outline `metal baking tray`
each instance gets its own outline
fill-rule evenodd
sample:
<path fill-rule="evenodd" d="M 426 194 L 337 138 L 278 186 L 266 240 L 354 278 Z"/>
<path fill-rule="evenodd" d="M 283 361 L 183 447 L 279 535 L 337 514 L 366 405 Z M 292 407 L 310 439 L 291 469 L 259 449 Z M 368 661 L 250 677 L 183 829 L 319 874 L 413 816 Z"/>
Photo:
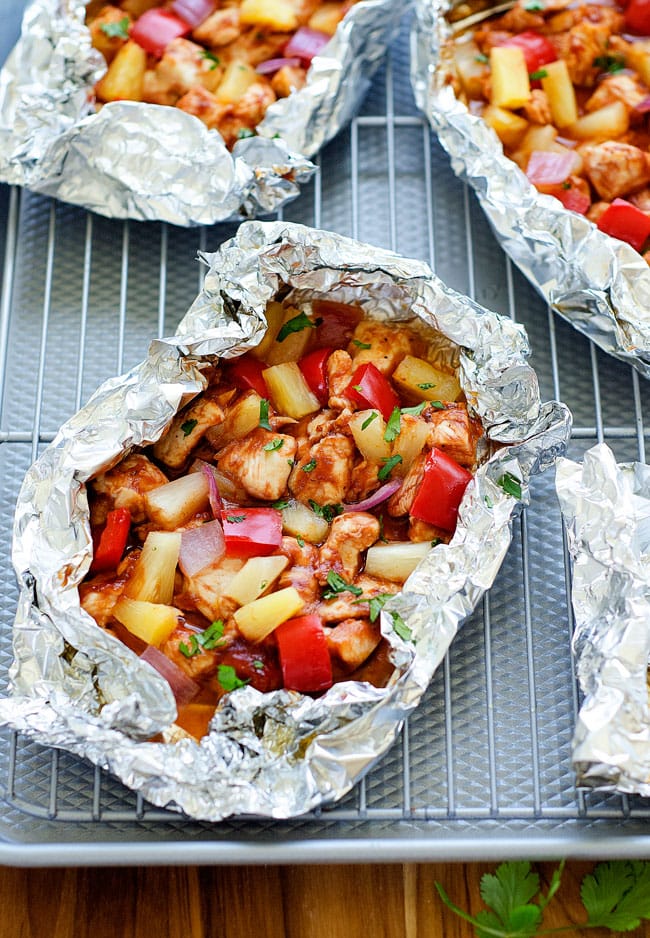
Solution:
<path fill-rule="evenodd" d="M 19 865 L 356 862 L 650 856 L 650 800 L 576 791 L 570 761 L 570 745 L 578 702 L 571 650 L 570 571 L 551 472 L 533 480 L 531 505 L 515 523 L 513 543 L 493 589 L 461 629 L 422 702 L 391 751 L 341 803 L 293 821 L 237 819 L 217 824 L 197 823 L 153 807 L 92 765 L 7 732 L 0 734 L 0 863 Z M 0 246 L 4 257 L 0 314 L 0 501 L 0 670 L 5 688 L 17 591 L 10 559 L 12 512 L 20 482 L 31 461 L 102 380 L 141 361 L 152 337 L 171 333 L 199 289 L 201 272 L 196 250 L 213 250 L 236 230 L 234 224 L 187 230 L 164 225 L 110 221 L 27 192 L 0 188 Z M 544 398 L 564 399 L 575 415 L 569 455 L 576 458 L 597 441 L 607 441 L 621 460 L 643 459 L 650 426 L 650 385 L 628 366 L 607 357 L 550 311 L 498 247 L 472 193 L 453 175 L 448 160 L 415 107 L 408 83 L 408 21 L 381 73 L 377 75 L 359 116 L 321 153 L 320 174 L 284 212 L 285 219 L 337 231 L 429 262 L 450 286 L 526 325 Z"/>

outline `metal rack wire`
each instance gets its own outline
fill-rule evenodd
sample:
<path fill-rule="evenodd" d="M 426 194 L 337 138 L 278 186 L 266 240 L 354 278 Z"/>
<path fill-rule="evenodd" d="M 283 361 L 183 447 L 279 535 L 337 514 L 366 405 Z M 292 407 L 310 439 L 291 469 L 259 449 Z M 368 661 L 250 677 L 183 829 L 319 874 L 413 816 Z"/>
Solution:
<path fill-rule="evenodd" d="M 576 792 L 570 764 L 571 738 L 578 702 L 570 643 L 569 567 L 552 479 L 549 474 L 534 480 L 531 504 L 515 523 L 512 545 L 494 588 L 462 628 L 423 701 L 391 751 L 342 803 L 288 823 L 239 818 L 217 825 L 200 824 L 150 806 L 95 767 L 6 732 L 0 743 L 0 861 L 15 863 L 244 862 L 578 856 L 644 856 L 650 851 L 648 800 Z M 187 231 L 164 225 L 114 222 L 24 191 L 0 189 L 0 207 L 6 215 L 0 310 L 0 363 L 3 375 L 0 422 L 2 577 L 0 664 L 5 675 L 11 659 L 10 633 L 17 593 L 10 561 L 12 507 L 24 472 L 63 421 L 75 411 L 101 381 L 138 363 L 153 337 L 171 333 L 201 285 L 202 269 L 195 261 L 197 250 L 213 250 L 236 230 L 234 225 Z M 319 176 L 285 212 L 286 219 L 336 231 L 428 261 L 448 285 L 525 324 L 543 396 L 564 399 L 573 410 L 575 422 L 570 454 L 577 458 L 592 444 L 606 439 L 620 459 L 645 459 L 645 413 L 650 403 L 650 388 L 632 369 L 606 357 L 549 310 L 499 249 L 472 194 L 453 176 L 446 157 L 415 108 L 408 83 L 406 33 L 396 42 L 384 71 L 376 77 L 361 114 L 321 155 Z"/>

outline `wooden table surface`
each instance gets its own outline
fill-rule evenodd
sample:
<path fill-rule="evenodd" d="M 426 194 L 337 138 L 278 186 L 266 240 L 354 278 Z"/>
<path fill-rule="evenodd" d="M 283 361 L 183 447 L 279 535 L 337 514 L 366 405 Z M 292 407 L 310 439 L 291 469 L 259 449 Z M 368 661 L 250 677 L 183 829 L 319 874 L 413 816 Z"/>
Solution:
<path fill-rule="evenodd" d="M 474 929 L 443 906 L 433 885 L 438 880 L 460 908 L 476 913 L 482 906 L 479 890 L 481 874 L 494 870 L 495 864 L 394 864 L 390 865 L 251 867 L 187 867 L 32 869 L 0 868 L 0 938 L 471 938 Z M 614 934 L 606 930 L 579 928 L 585 916 L 579 898 L 580 882 L 595 864 L 578 862 L 566 865 L 560 890 L 546 911 L 544 927 L 566 929 L 562 934 L 603 938 Z M 535 866 L 543 883 L 548 881 L 556 864 L 540 863 Z M 649 936 L 650 929 L 642 927 L 626 935 Z"/>

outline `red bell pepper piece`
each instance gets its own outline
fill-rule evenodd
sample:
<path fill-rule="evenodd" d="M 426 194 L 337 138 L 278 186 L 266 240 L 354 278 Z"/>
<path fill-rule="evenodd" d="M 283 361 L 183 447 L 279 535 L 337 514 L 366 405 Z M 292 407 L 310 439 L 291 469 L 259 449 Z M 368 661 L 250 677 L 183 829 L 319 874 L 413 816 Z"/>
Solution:
<path fill-rule="evenodd" d="M 625 14 L 625 23 L 626 29 L 638 34 L 646 35 L 650 35 L 650 0 L 630 0 L 626 7 Z"/>
<path fill-rule="evenodd" d="M 597 227 L 605 233 L 628 243 L 639 252 L 650 234 L 650 217 L 634 205 L 626 200 L 617 198 L 608 207 L 598 220 Z"/>
<path fill-rule="evenodd" d="M 230 363 L 227 369 L 227 377 L 232 383 L 235 386 L 242 389 L 250 389 L 254 390 L 263 398 L 269 398 L 268 389 L 263 374 L 263 372 L 266 366 L 250 355 L 243 355 Z"/>
<path fill-rule="evenodd" d="M 191 28 L 189 24 L 169 10 L 160 8 L 154 8 L 144 12 L 130 28 L 130 38 L 137 43 L 149 53 L 159 58 L 163 56 L 166 47 L 174 39 L 187 35 Z"/>
<path fill-rule="evenodd" d="M 468 483 L 472 480 L 472 474 L 445 453 L 434 447 L 425 460 L 424 476 L 410 511 L 412 516 L 451 533 L 455 530 L 459 506 Z"/>
<path fill-rule="evenodd" d="M 99 537 L 93 553 L 93 558 L 90 569 L 91 573 L 103 572 L 116 569 L 123 555 L 129 535 L 131 520 L 130 511 L 125 508 L 118 508 L 108 512 L 105 525 Z"/>
<path fill-rule="evenodd" d="M 280 546 L 282 538 L 282 516 L 280 511 L 272 508 L 242 508 L 235 506 L 222 511 L 222 519 L 227 555 L 234 557 L 246 558 L 271 554 Z"/>
<path fill-rule="evenodd" d="M 325 690 L 333 684 L 332 667 L 325 634 L 319 616 L 311 614 L 290 619 L 279 626 L 273 631 L 277 642 L 284 685 L 287 689 L 303 692 L 317 692 Z"/>
<path fill-rule="evenodd" d="M 551 186 L 544 189 L 544 193 L 552 195 L 560 201 L 566 209 L 585 215 L 591 204 L 591 199 L 589 195 L 578 186 L 567 184 L 556 186 Z"/>
<path fill-rule="evenodd" d="M 348 398 L 360 407 L 370 407 L 379 410 L 385 420 L 389 419 L 395 407 L 399 407 L 399 398 L 387 379 L 373 363 L 366 363 L 358 367 L 353 374 L 352 379 L 344 392 Z"/>
<path fill-rule="evenodd" d="M 326 362 L 333 350 L 330 346 L 316 349 L 305 356 L 298 362 L 299 367 L 307 383 L 322 405 L 326 405 L 329 397 L 329 389 L 326 368 Z"/>
<path fill-rule="evenodd" d="M 543 35 L 532 30 L 528 30 L 508 38 L 498 44 L 504 46 L 515 46 L 522 49 L 529 74 L 533 74 L 541 69 L 544 65 L 557 60 L 558 56 L 553 44 Z"/>

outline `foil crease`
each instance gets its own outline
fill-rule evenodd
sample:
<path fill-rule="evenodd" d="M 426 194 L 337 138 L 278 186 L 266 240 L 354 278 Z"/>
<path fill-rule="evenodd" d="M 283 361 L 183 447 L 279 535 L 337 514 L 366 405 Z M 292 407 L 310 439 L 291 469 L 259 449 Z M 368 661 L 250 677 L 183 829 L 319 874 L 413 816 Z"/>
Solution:
<path fill-rule="evenodd" d="M 364 0 L 353 7 L 322 54 L 315 58 L 304 89 L 274 104 L 258 129 L 258 136 L 239 140 L 230 153 L 217 130 L 209 130 L 199 119 L 173 107 L 123 101 L 107 104 L 95 113 L 92 87 L 105 71 L 104 59 L 91 45 L 89 32 L 84 24 L 84 0 L 33 0 L 24 15 L 22 35 L 0 73 L 0 181 L 20 185 L 113 218 L 164 221 L 181 226 L 201 225 L 271 213 L 298 195 L 317 169 L 310 158 L 345 125 L 357 109 L 398 25 L 409 0 Z"/>
<path fill-rule="evenodd" d="M 282 222 L 250 222 L 216 253 L 202 256 L 209 267 L 203 288 L 172 337 L 152 342 L 147 359 L 127 374 L 104 383 L 81 410 L 65 424 L 27 474 L 17 501 L 13 561 L 21 589 L 14 630 L 15 659 L 10 674 L 11 696 L 0 701 L 0 721 L 44 743 L 74 752 L 107 769 L 154 804 L 214 822 L 230 815 L 291 817 L 341 798 L 393 743 L 407 715 L 415 708 L 460 625 L 492 583 L 510 543 L 512 518 L 520 503 L 499 484 L 506 471 L 521 479 L 523 503 L 527 501 L 530 476 L 552 465 L 564 451 L 570 432 L 570 413 L 564 404 L 540 401 L 536 375 L 526 362 L 529 349 L 523 328 L 445 287 L 426 265 L 331 233 Z M 248 686 L 225 695 L 202 742 L 180 737 L 174 728 L 175 705 L 167 683 L 117 640 L 100 629 L 80 607 L 77 587 L 88 570 L 91 550 L 85 482 L 133 447 L 158 438 L 178 408 L 206 386 L 205 371 L 216 359 L 233 357 L 262 340 L 266 302 L 280 293 L 303 303 L 315 297 L 362 302 L 369 316 L 391 321 L 417 317 L 459 344 L 461 385 L 487 431 L 485 459 L 464 498 L 452 543 L 436 546 L 382 612 L 381 628 L 390 645 L 394 673 L 384 689 L 350 681 L 336 685 L 318 699 L 286 691 L 262 694 Z M 392 612 L 399 612 L 410 631 L 410 639 L 394 632 Z M 160 730 L 166 743 L 144 742 Z"/>
<path fill-rule="evenodd" d="M 554 310 L 607 353 L 634 366 L 644 377 L 650 377 L 650 266 L 633 248 L 599 231 L 594 224 L 582 216 L 564 209 L 557 199 L 538 193 L 517 165 L 505 156 L 497 135 L 478 117 L 470 114 L 464 103 L 457 99 L 447 80 L 452 70 L 448 42 L 452 34 L 446 16 L 453 4 L 448 0 L 416 0 L 416 15 L 411 36 L 411 79 L 418 106 L 425 112 L 443 147 L 450 155 L 453 171 L 472 186 L 495 234 L 504 250 Z"/>
<path fill-rule="evenodd" d="M 650 648 L 650 466 L 640 463 L 617 464 L 613 452 L 603 443 L 586 452 L 582 465 L 561 457 L 557 465 L 556 485 L 568 536 L 568 544 L 573 563 L 572 602 L 575 618 L 574 647 L 578 680 L 583 694 L 572 744 L 572 758 L 579 786 L 650 796 L 650 710 L 648 680 Z"/>

